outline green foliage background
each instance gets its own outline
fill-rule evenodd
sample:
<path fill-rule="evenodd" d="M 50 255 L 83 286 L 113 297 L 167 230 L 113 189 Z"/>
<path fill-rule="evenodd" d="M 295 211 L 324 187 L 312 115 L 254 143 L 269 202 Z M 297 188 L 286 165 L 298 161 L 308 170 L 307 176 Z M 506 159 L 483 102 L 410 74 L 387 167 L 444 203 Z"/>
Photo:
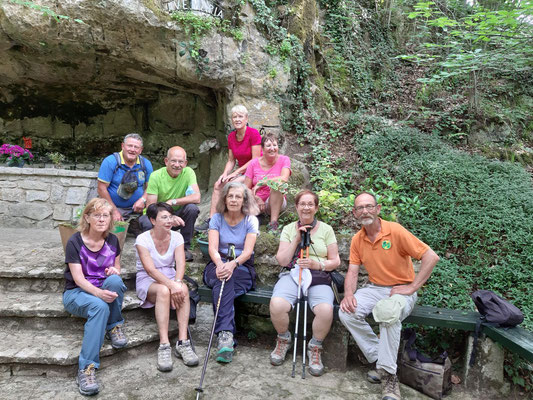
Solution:
<path fill-rule="evenodd" d="M 308 148 L 307 158 L 313 189 L 318 192 L 325 209 L 321 216 L 339 231 L 346 231 L 350 215 L 350 195 L 359 190 L 375 190 L 381 204 L 384 218 L 399 221 L 437 251 L 442 258 L 419 298 L 421 303 L 458 309 L 473 309 L 470 293 L 479 288 L 494 290 L 521 308 L 526 318 L 523 326 L 533 331 L 532 302 L 533 282 L 530 271 L 533 261 L 533 186 L 530 172 L 533 161 L 533 58 L 532 25 L 523 21 L 533 15 L 532 1 L 476 2 L 474 6 L 455 0 L 420 2 L 409 0 L 372 2 L 367 0 L 320 0 L 318 10 L 323 22 L 320 34 L 298 25 L 298 21 L 280 11 L 287 7 L 303 9 L 310 2 L 300 1 L 253 0 L 256 23 L 270 40 L 269 48 L 272 55 L 280 55 L 282 47 L 291 72 L 291 82 L 287 93 L 269 93 L 280 101 L 284 129 L 295 134 L 300 145 Z M 533 386 L 531 372 L 521 359 L 509 357 L 505 372 L 517 384 L 529 391 Z M 448 331 L 430 330 L 424 334 L 426 345 L 440 347 L 462 339 Z"/>

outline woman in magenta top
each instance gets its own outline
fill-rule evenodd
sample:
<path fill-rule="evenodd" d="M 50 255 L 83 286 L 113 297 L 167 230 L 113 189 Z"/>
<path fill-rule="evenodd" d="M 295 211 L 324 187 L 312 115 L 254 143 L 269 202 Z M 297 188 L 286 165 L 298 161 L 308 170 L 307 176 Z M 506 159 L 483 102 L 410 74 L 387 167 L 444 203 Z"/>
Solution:
<path fill-rule="evenodd" d="M 247 126 L 248 120 L 248 112 L 245 106 L 241 105 L 236 105 L 231 110 L 231 119 L 234 129 L 228 136 L 228 158 L 223 172 L 214 185 L 214 189 L 211 200 L 209 219 L 195 229 L 199 231 L 204 231 L 208 229 L 210 219 L 216 212 L 216 206 L 220 197 L 223 188 L 225 184 L 232 181 L 239 182 L 244 182 L 244 174 L 251 160 L 261 156 L 261 134 L 255 129 Z"/>
<path fill-rule="evenodd" d="M 268 225 L 267 230 L 273 233 L 278 233 L 278 218 L 280 213 L 286 206 L 286 200 L 284 195 L 280 192 L 269 187 L 266 182 L 273 181 L 282 183 L 288 181 L 291 173 L 291 162 L 289 157 L 279 154 L 277 137 L 273 133 L 268 133 L 262 138 L 261 145 L 263 155 L 250 161 L 245 173 L 245 178 L 244 183 L 248 188 L 252 189 L 261 212 L 270 214 L 270 222 Z"/>

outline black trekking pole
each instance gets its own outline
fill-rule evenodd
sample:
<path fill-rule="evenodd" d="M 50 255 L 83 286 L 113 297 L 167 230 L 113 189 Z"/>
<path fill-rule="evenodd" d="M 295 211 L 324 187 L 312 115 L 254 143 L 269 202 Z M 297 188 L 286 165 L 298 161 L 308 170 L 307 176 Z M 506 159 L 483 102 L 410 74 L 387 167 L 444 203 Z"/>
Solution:
<path fill-rule="evenodd" d="M 215 314 L 214 318 L 207 350 L 205 357 L 199 385 L 196 389 L 197 393 L 196 400 L 199 400 L 200 395 L 203 391 L 202 387 L 204 378 L 211 349 L 213 340 L 216 323 L 218 316 L 220 304 L 226 280 L 223 280 L 222 282 L 220 291 L 216 307 Z M 231 244 L 228 249 L 227 260 L 235 258 L 235 245 Z"/>
<path fill-rule="evenodd" d="M 194 343 L 192 337 L 192 333 L 191 335 L 189 324 L 187 327 L 187 330 L 191 346 L 192 350 L 196 353 Z"/>
<path fill-rule="evenodd" d="M 304 305 L 304 309 L 303 332 L 303 347 L 302 364 L 303 362 L 302 369 L 302 379 L 305 379 L 306 361 L 306 345 L 307 311 L 307 306 L 308 300 L 307 293 L 302 287 Z M 310 229 L 307 229 L 304 234 L 305 238 L 305 243 L 304 245 L 306 253 L 306 258 L 309 258 L 309 248 L 311 240 L 310 239 Z"/>
<path fill-rule="evenodd" d="M 299 325 L 300 306 L 301 300 L 302 271 L 300 267 L 299 272 L 297 299 L 296 317 L 294 338 L 293 359 L 292 370 L 291 377 L 294 378 L 295 376 L 296 360 L 297 344 Z M 303 258 L 304 254 L 304 250 L 307 239 L 306 238 L 307 231 L 301 234 L 300 254 L 300 258 Z"/>

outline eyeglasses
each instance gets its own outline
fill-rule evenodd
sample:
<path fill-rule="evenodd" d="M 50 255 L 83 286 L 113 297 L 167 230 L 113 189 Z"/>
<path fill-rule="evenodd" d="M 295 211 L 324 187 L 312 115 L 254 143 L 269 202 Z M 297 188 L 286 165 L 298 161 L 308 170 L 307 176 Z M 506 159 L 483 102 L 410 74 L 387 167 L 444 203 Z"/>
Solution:
<path fill-rule="evenodd" d="M 315 207 L 315 203 L 298 203 L 298 207 L 303 208 L 310 208 L 310 209 Z"/>
<path fill-rule="evenodd" d="M 110 218 L 110 214 L 96 214 L 92 213 L 94 214 L 90 214 L 94 219 L 99 220 L 103 218 L 103 219 L 107 219 Z"/>
<path fill-rule="evenodd" d="M 370 205 L 358 206 L 354 208 L 354 209 L 356 213 L 360 213 L 361 212 L 365 209 L 370 212 L 371 212 L 378 206 L 376 205 L 368 204 Z"/>
<path fill-rule="evenodd" d="M 168 160 L 169 164 L 174 165 L 178 164 L 178 165 L 182 166 L 186 164 L 187 162 L 187 160 Z"/>

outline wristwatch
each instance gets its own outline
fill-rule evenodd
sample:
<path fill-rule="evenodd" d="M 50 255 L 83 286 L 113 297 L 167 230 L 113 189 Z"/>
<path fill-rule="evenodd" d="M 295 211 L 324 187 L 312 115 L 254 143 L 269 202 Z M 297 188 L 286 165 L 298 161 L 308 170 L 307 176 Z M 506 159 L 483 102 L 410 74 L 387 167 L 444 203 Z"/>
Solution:
<path fill-rule="evenodd" d="M 176 205 L 177 201 L 177 199 L 173 199 L 172 198 L 171 203 L 172 206 Z"/>
<path fill-rule="evenodd" d="M 234 260 L 236 264 L 236 268 L 240 266 L 241 265 L 237 259 Z"/>
<path fill-rule="evenodd" d="M 320 268 L 321 271 L 325 271 L 325 263 L 322 261 L 319 262 Z"/>

